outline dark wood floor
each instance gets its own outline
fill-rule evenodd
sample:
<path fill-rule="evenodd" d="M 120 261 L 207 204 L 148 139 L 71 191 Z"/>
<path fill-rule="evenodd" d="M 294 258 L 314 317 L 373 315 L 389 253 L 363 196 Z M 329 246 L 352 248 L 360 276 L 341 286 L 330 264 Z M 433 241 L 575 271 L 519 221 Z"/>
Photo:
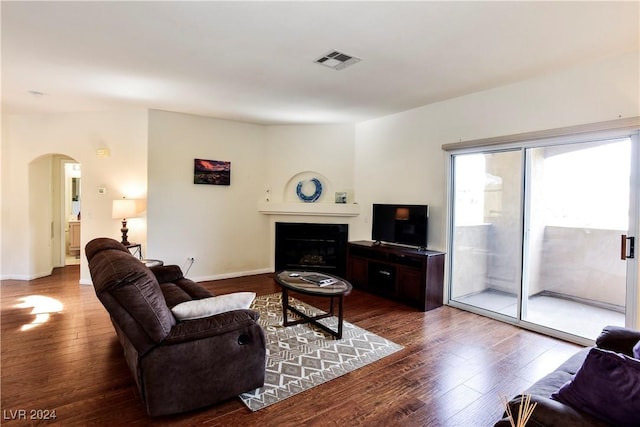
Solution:
<path fill-rule="evenodd" d="M 151 419 L 145 413 L 107 314 L 96 298 L 92 287 L 78 285 L 79 271 L 77 265 L 55 270 L 52 276 L 31 281 L 1 281 L 1 385 L 2 423 L 9 425 L 130 425 L 286 426 L 355 425 L 378 426 L 490 426 L 502 415 L 500 396 L 517 394 L 558 365 L 580 347 L 450 307 L 443 307 L 424 313 L 357 290 L 346 298 L 345 319 L 404 346 L 405 350 L 255 413 L 250 412 L 237 398 L 206 409 L 176 416 Z M 246 289 L 261 295 L 279 291 L 270 274 L 202 283 L 217 295 Z M 61 311 L 46 316 L 35 316 L 33 307 L 21 306 L 29 295 L 47 297 L 62 303 Z M 56 420 L 36 422 L 28 419 L 31 415 L 42 416 L 55 410 Z M 24 409 L 27 420 L 21 419 Z M 302 295 L 303 300 L 315 303 Z"/>

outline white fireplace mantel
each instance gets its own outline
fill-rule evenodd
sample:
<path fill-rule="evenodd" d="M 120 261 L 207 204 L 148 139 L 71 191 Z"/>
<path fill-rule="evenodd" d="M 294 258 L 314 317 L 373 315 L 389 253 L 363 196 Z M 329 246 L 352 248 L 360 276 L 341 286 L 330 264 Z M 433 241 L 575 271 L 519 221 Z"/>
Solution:
<path fill-rule="evenodd" d="M 258 207 L 259 212 L 266 215 L 290 215 L 313 216 L 341 216 L 343 217 L 356 216 L 360 214 L 360 206 L 355 203 L 342 204 L 328 203 L 278 202 L 261 202 Z"/>

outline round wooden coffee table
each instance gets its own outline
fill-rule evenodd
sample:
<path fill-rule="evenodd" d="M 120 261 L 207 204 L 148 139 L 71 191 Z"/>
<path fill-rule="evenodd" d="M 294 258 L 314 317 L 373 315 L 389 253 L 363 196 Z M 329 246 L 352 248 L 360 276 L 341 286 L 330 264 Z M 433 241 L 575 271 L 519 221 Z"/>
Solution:
<path fill-rule="evenodd" d="M 284 270 L 275 274 L 275 281 L 281 286 L 282 292 L 283 322 L 284 327 L 302 323 L 311 323 L 326 332 L 339 339 L 342 338 L 343 322 L 343 302 L 344 296 L 348 295 L 352 289 L 352 285 L 346 280 L 336 276 L 324 273 L 289 270 Z M 330 307 L 328 312 L 315 316 L 310 316 L 302 312 L 289 304 L 289 291 L 292 291 L 308 295 L 330 298 Z M 338 323 L 337 332 L 317 321 L 334 315 L 334 299 L 338 300 Z M 316 275 L 325 276 L 334 282 L 327 285 L 319 285 L 310 281 L 305 278 L 311 275 Z M 301 317 L 300 320 L 288 321 L 288 310 Z"/>

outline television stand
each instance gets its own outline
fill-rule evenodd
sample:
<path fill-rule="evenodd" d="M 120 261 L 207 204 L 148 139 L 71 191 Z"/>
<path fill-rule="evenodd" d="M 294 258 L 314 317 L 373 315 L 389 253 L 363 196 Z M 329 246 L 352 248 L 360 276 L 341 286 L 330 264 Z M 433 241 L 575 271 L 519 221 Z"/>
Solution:
<path fill-rule="evenodd" d="M 445 253 L 421 248 L 414 248 L 390 245 L 369 241 L 355 241 L 348 243 L 347 256 L 347 279 L 355 288 L 360 289 L 411 305 L 423 311 L 427 311 L 442 306 L 443 302 L 444 270 L 444 263 Z"/>

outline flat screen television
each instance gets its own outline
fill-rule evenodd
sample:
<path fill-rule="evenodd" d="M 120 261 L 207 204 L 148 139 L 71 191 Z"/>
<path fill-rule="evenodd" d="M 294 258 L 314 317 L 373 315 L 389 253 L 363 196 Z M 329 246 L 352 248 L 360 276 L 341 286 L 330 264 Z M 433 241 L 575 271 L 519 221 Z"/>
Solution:
<path fill-rule="evenodd" d="M 415 246 L 427 249 L 429 207 L 425 205 L 385 204 L 373 204 L 372 225 L 372 239 L 377 243 L 383 242 Z"/>

